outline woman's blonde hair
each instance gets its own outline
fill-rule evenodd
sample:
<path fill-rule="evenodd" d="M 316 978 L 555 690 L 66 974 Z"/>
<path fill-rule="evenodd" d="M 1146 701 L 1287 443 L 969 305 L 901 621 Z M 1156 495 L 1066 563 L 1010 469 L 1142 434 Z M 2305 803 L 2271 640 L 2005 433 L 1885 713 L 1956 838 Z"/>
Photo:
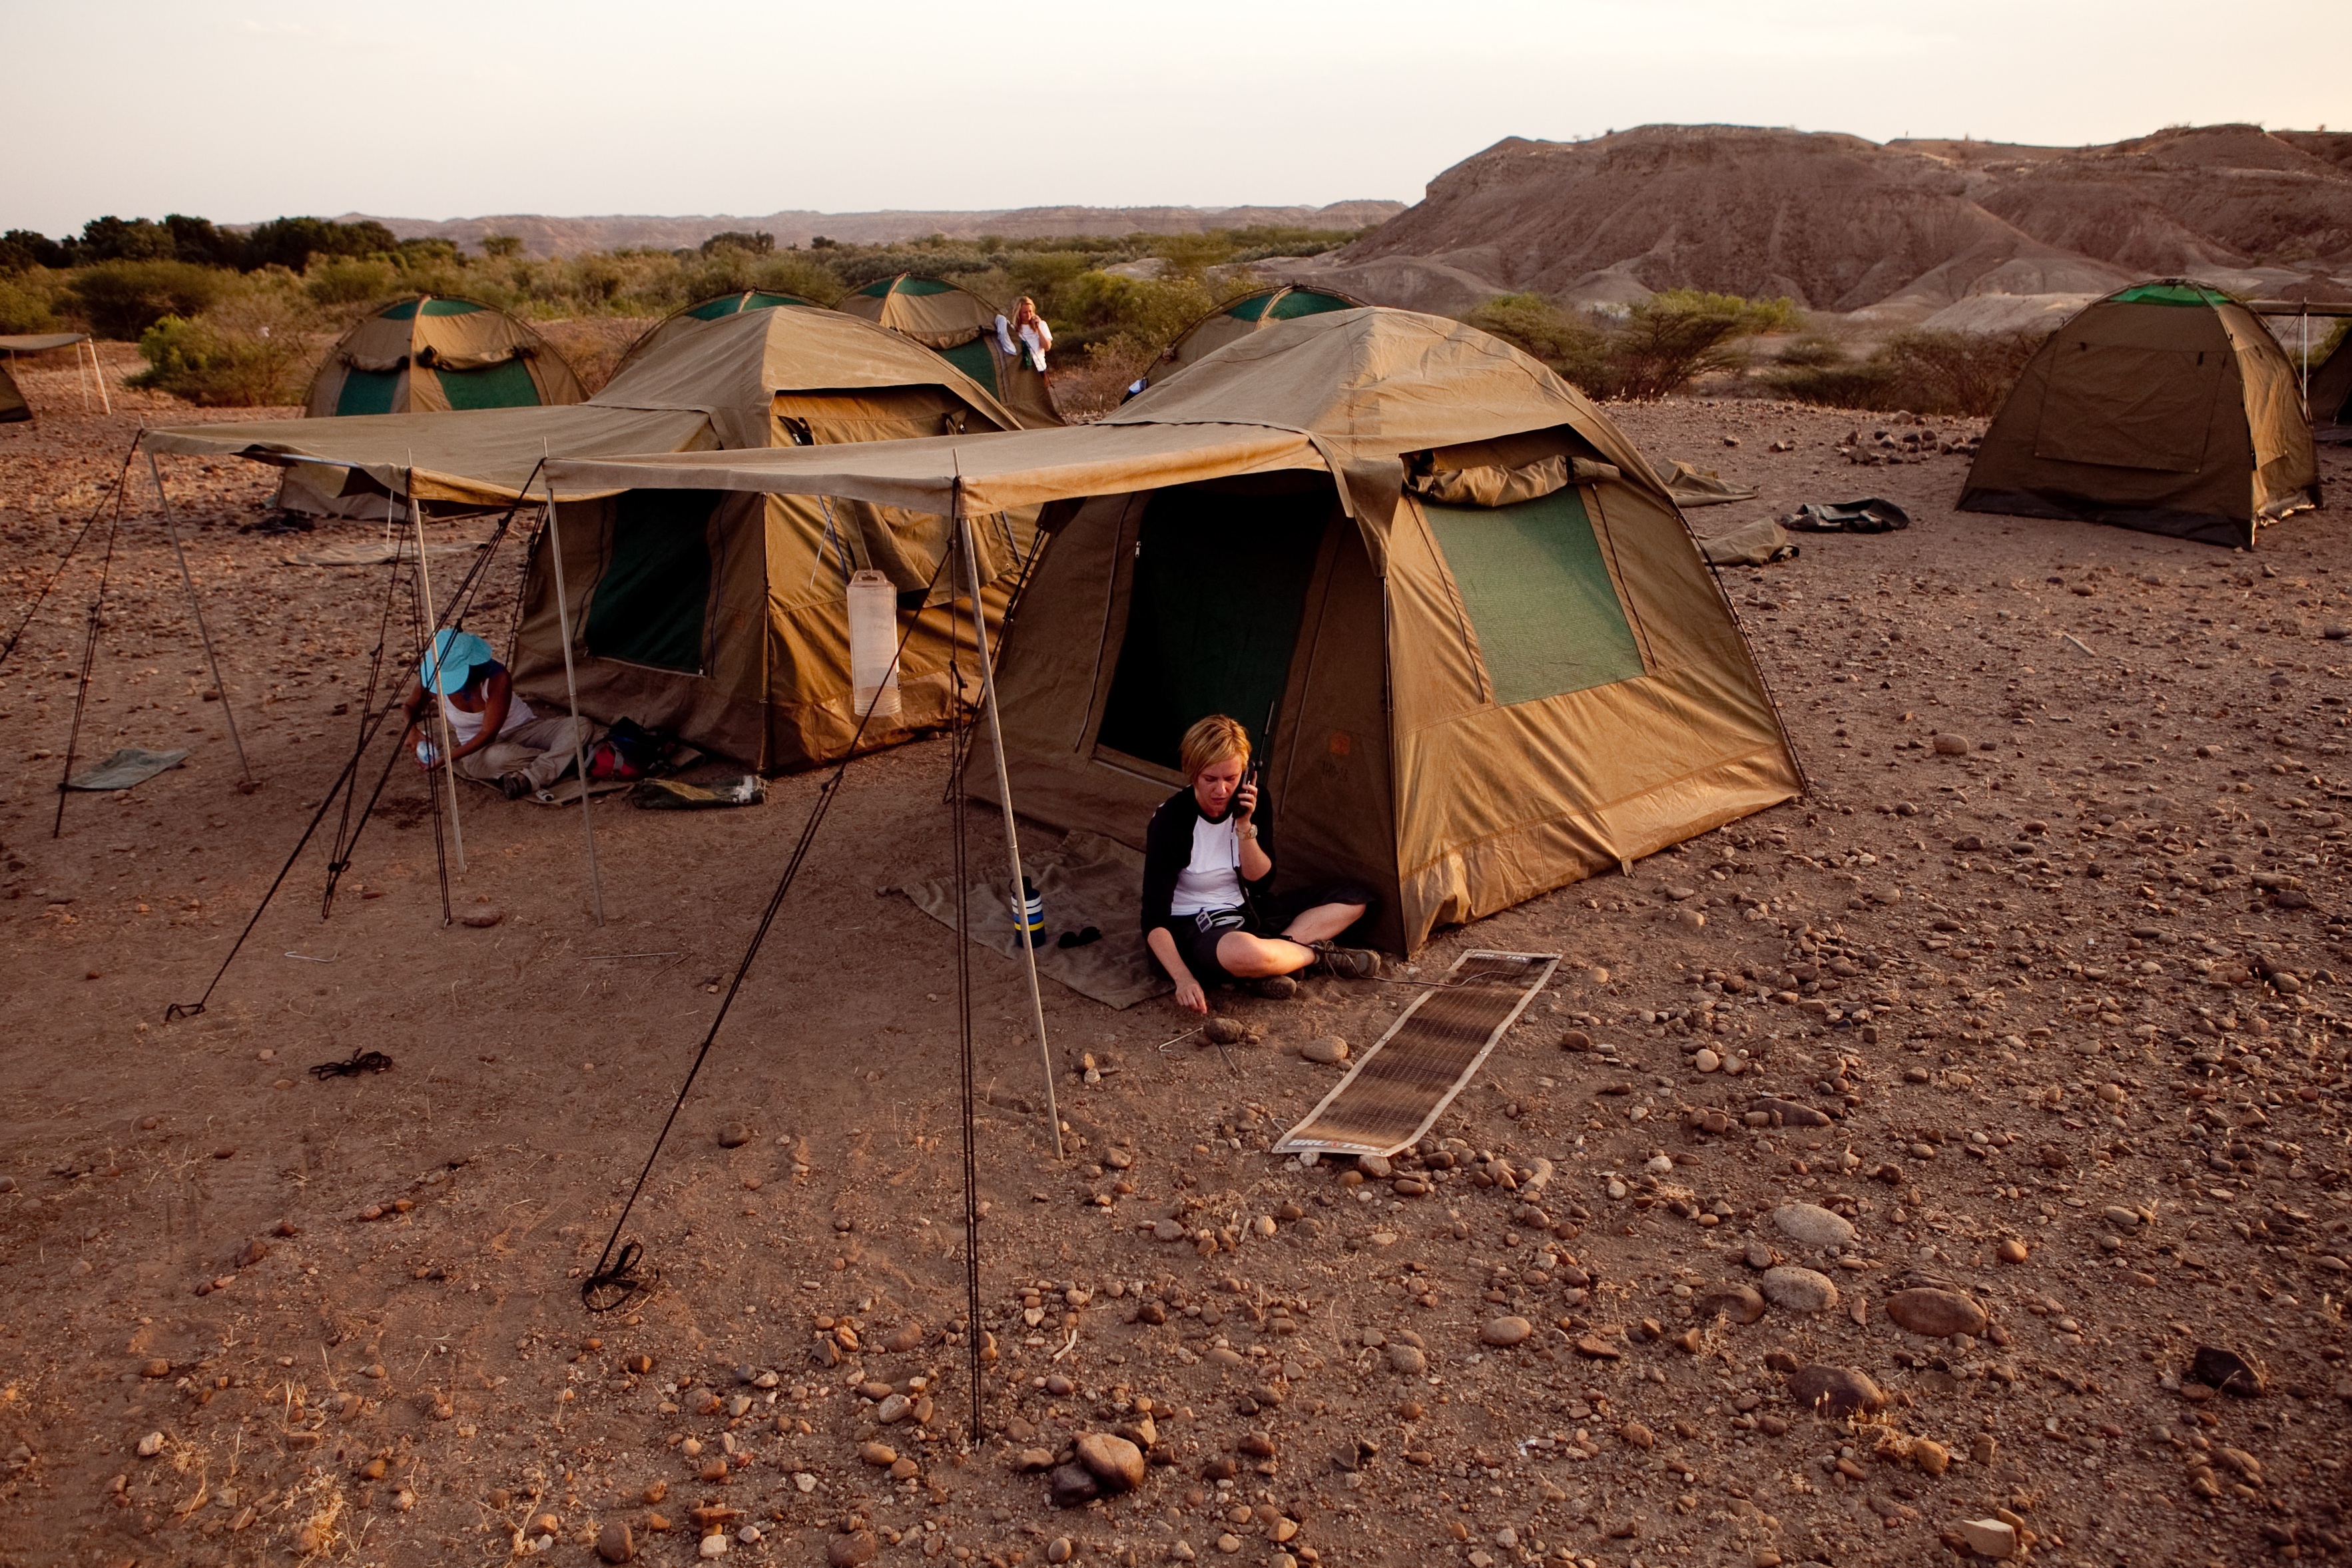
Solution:
<path fill-rule="evenodd" d="M 1181 745 L 1181 763 L 1188 779 L 1197 779 L 1207 768 L 1229 758 L 1241 758 L 1245 763 L 1252 749 L 1247 732 L 1239 721 L 1219 714 L 1202 718 L 1186 731 Z"/>

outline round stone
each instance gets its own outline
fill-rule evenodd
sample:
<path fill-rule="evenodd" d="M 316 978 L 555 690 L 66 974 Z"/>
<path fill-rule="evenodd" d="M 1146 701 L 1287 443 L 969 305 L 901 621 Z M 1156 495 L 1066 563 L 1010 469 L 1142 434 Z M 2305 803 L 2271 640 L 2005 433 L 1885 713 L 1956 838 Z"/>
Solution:
<path fill-rule="evenodd" d="M 1868 1375 L 1855 1368 L 1816 1364 L 1800 1367 L 1790 1375 L 1788 1389 L 1791 1401 L 1831 1419 L 1874 1412 L 1885 1406 L 1886 1397 Z"/>
<path fill-rule="evenodd" d="M 1997 1249 L 1997 1255 L 2001 1262 L 2009 1264 L 2021 1264 L 2026 1261 L 2030 1254 L 2029 1246 L 2021 1240 L 2013 1238 L 2001 1240 Z"/>
<path fill-rule="evenodd" d="M 1833 1309 L 1841 1300 L 1836 1284 L 1826 1276 L 1811 1269 L 1783 1265 L 1766 1270 L 1760 1277 L 1759 1287 L 1762 1295 L 1772 1304 L 1792 1312 L 1815 1313 Z"/>
<path fill-rule="evenodd" d="M 1785 1202 L 1773 1210 L 1773 1223 L 1783 1235 L 1804 1246 L 1817 1249 L 1849 1244 L 1856 1235 L 1853 1225 L 1837 1214 L 1815 1205 L 1800 1202 Z"/>
<path fill-rule="evenodd" d="M 1130 1491 L 1142 1485 L 1147 1467 L 1143 1453 L 1133 1442 L 1109 1434 L 1091 1432 L 1079 1435 L 1075 1443 L 1076 1458 L 1095 1477 L 1104 1491 L 1114 1493 Z"/>
<path fill-rule="evenodd" d="M 1533 1327 L 1527 1319 L 1516 1316 L 1503 1316 L 1493 1319 L 1482 1325 L 1479 1335 L 1481 1342 L 1491 1346 L 1503 1347 L 1515 1346 L 1528 1340 L 1533 1333 Z"/>
<path fill-rule="evenodd" d="M 1349 1048 L 1346 1041 L 1339 1036 L 1326 1036 L 1311 1040 L 1301 1045 L 1298 1053 L 1303 1060 L 1317 1064 L 1330 1065 L 1343 1062 L 1348 1059 Z"/>
<path fill-rule="evenodd" d="M 1425 1374 L 1427 1367 L 1427 1358 L 1423 1350 L 1410 1344 L 1393 1343 L 1386 1347 L 1388 1358 L 1392 1370 L 1404 1375 L 1416 1376 Z"/>
<path fill-rule="evenodd" d="M 1718 1071 L 1722 1064 L 1721 1057 L 1713 1049 L 1702 1048 L 1693 1055 L 1692 1065 L 1700 1073 L 1711 1073 Z"/>
<path fill-rule="evenodd" d="M 1939 1338 L 1961 1334 L 1982 1335 L 1989 1321 L 1982 1308 L 1958 1292 L 1934 1288 L 1913 1288 L 1895 1292 L 1886 1302 L 1887 1316 L 1900 1326 L 1915 1333 Z"/>

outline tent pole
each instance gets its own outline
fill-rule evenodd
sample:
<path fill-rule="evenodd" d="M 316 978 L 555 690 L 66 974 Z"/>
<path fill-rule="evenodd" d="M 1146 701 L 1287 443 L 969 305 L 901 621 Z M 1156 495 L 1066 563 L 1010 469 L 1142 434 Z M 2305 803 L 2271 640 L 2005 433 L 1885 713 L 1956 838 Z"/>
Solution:
<path fill-rule="evenodd" d="M 592 800 L 584 753 L 580 738 L 579 712 L 567 593 L 557 517 L 557 497 L 551 476 L 546 479 L 546 536 L 553 565 L 570 711 L 573 725 L 575 767 L 581 788 L 582 819 L 595 921 L 600 927 L 605 923 L 590 808 Z"/>
<path fill-rule="evenodd" d="M 90 380 L 96 384 L 101 402 L 103 412 L 111 416 L 110 395 L 104 382 L 102 369 L 95 340 L 85 339 L 85 342 L 89 351 Z M 87 411 L 87 400 L 85 395 L 85 411 Z"/>
<path fill-rule="evenodd" d="M 430 585 L 420 505 L 414 495 L 414 459 L 406 471 L 405 499 L 419 556 L 418 566 L 419 585 L 425 600 L 426 629 L 426 651 L 429 655 L 440 632 L 439 613 Z M 459 818 L 453 754 L 455 750 L 454 737 L 446 708 L 437 694 L 433 694 L 441 734 L 441 769 L 445 773 L 457 873 L 462 877 L 467 872 L 467 862 Z"/>
<path fill-rule="evenodd" d="M 1009 862 L 1011 895 L 1018 903 L 1024 884 L 1003 739 L 976 551 L 960 476 L 954 481 L 952 508 L 956 537 L 954 548 L 963 555 L 971 599 L 977 655 L 1003 810 Z M 1046 1033 L 1035 952 L 1024 930 L 1020 936 L 1044 1076 L 1045 1098 L 1055 1156 L 1059 1160 L 1064 1153 L 1052 1059 Z"/>
<path fill-rule="evenodd" d="M 167 528 L 213 680 L 245 779 L 249 782 L 254 779 L 244 750 L 215 649 L 202 612 L 200 601 L 193 580 L 155 455 L 151 448 L 146 454 Z"/>

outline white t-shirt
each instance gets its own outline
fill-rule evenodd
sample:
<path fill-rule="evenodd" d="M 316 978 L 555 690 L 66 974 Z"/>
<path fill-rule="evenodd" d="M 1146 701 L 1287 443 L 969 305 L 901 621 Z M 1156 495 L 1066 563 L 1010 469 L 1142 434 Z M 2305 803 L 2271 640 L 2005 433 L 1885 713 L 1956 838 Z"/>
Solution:
<path fill-rule="evenodd" d="M 445 695 L 439 698 L 456 745 L 461 747 L 471 743 L 482 728 L 484 715 L 479 712 L 467 712 L 454 706 Z M 535 713 L 520 695 L 510 695 L 507 715 L 499 731 L 500 737 L 535 720 Z"/>
<path fill-rule="evenodd" d="M 1191 860 L 1178 877 L 1171 905 L 1171 915 L 1190 915 L 1211 910 L 1224 910 L 1243 907 L 1243 896 L 1240 874 L 1240 841 L 1235 821 L 1230 815 L 1219 823 L 1199 817 L 1193 825 Z"/>

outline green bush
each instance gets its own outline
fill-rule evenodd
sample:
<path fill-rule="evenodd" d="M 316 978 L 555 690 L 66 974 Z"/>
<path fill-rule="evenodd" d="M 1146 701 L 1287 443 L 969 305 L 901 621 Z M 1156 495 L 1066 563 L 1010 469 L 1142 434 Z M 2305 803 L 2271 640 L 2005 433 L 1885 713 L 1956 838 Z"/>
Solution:
<path fill-rule="evenodd" d="M 67 288 L 74 308 L 98 337 L 133 341 L 165 316 L 192 318 L 200 314 L 236 285 L 236 274 L 173 259 L 111 262 L 76 269 Z"/>
<path fill-rule="evenodd" d="M 1679 389 L 1703 374 L 1746 365 L 1746 340 L 1758 333 L 1796 326 L 1800 314 L 1790 300 L 1759 301 L 1692 290 L 1668 290 L 1634 306 L 1621 319 L 1570 314 L 1536 294 L 1515 294 L 1486 300 L 1465 319 L 1540 360 L 1579 389 L 1596 398 L 1656 399 Z"/>
<path fill-rule="evenodd" d="M 58 311 L 61 275 L 37 267 L 13 276 L 0 275 L 0 334 L 36 334 L 64 330 L 67 325 Z"/>
<path fill-rule="evenodd" d="M 324 257 L 314 259 L 304 272 L 304 288 L 314 303 L 329 308 L 369 303 L 402 291 L 403 270 L 386 256 Z"/>
<path fill-rule="evenodd" d="M 2048 338 L 2045 330 L 2024 329 L 1990 334 L 1916 329 L 1892 336 L 1866 361 L 1855 361 L 1840 352 L 1836 358 L 1793 361 L 1788 355 L 1759 377 L 1763 385 L 1776 395 L 1819 405 L 1884 412 L 1900 410 L 1927 414 L 1988 416 L 1998 412 L 2024 368 Z"/>
<path fill-rule="evenodd" d="M 138 341 L 149 368 L 131 379 L 132 385 L 163 391 L 202 406 L 251 407 L 278 405 L 298 401 L 319 345 L 311 340 L 318 323 L 297 280 L 280 268 L 257 275 L 252 287 L 223 299 L 199 319 L 168 315 L 146 330 Z"/>

